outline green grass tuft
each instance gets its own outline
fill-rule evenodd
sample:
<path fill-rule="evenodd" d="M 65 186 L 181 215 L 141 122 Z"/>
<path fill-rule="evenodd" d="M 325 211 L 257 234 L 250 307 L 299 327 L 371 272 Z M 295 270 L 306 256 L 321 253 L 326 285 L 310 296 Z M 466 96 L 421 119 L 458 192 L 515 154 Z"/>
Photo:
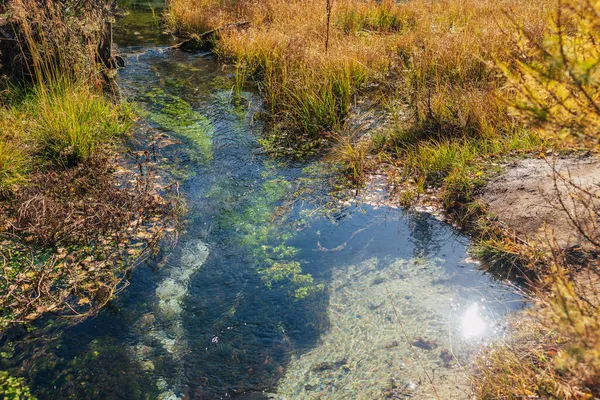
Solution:
<path fill-rule="evenodd" d="M 16 146 L 10 141 L 8 139 L 0 138 L 0 193 L 2 193 L 10 190 L 25 182 L 27 173 L 29 169 L 27 157 L 23 150 Z"/>
<path fill-rule="evenodd" d="M 96 92 L 92 89 L 65 82 L 61 82 L 50 85 L 38 85 L 34 88 L 30 97 L 26 100 L 25 107 L 31 116 L 27 131 L 29 137 L 40 151 L 44 158 L 51 162 L 67 166 L 71 166 L 91 157 L 102 145 L 110 142 L 115 138 L 128 130 L 132 120 L 126 105 L 115 105 L 100 93 Z"/>

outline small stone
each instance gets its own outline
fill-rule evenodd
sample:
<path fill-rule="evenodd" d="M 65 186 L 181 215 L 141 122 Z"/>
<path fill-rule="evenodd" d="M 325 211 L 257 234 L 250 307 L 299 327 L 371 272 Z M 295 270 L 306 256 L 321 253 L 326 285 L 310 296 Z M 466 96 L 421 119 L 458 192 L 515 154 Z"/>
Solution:
<path fill-rule="evenodd" d="M 140 319 L 138 323 L 139 328 L 143 331 L 147 331 L 152 329 L 156 322 L 156 319 L 154 315 L 155 314 L 149 313 L 143 315 Z"/>
<path fill-rule="evenodd" d="M 390 343 L 385 345 L 386 350 L 387 349 L 390 349 L 396 347 L 400 346 L 399 345 L 399 342 L 396 340 L 395 340 Z"/>
<path fill-rule="evenodd" d="M 324 362 L 317 364 L 312 367 L 312 371 L 319 372 L 336 369 L 342 366 L 343 366 L 347 363 L 347 359 L 343 359 L 338 361 L 332 362 Z"/>
<path fill-rule="evenodd" d="M 432 350 L 438 347 L 438 344 L 433 340 L 428 340 L 422 337 L 417 337 L 412 343 L 413 346 L 421 348 L 427 350 Z"/>
<path fill-rule="evenodd" d="M 452 362 L 454 358 L 450 351 L 446 349 L 443 349 L 440 354 L 440 358 L 442 361 L 444 367 L 446 368 L 450 368 L 452 364 Z"/>

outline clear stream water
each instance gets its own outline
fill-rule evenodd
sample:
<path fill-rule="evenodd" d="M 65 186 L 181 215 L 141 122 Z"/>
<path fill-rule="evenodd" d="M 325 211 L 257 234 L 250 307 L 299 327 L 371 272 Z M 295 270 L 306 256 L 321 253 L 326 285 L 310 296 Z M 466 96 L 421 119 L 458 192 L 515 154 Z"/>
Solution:
<path fill-rule="evenodd" d="M 144 120 L 159 137 L 158 151 L 164 177 L 181 181 L 187 204 L 186 227 L 174 249 L 160 262 L 149 262 L 132 272 L 129 288 L 97 316 L 67 329 L 57 329 L 40 337 L 34 331 L 24 338 L 4 338 L 0 367 L 25 378 L 39 399 L 227 399 L 293 399 L 468 398 L 470 358 L 483 343 L 503 335 L 503 315 L 522 306 L 519 296 L 468 261 L 466 237 L 428 215 L 357 204 L 328 206 L 328 168 L 317 162 L 294 163 L 271 159 L 262 153 L 258 140 L 261 126 L 256 114 L 262 108 L 259 95 L 247 91 L 241 104 L 232 100 L 233 75 L 210 55 L 168 49 L 170 38 L 155 24 L 150 7 L 138 7 L 117 23 L 115 35 L 128 66 L 119 74 L 124 95 L 145 108 Z M 139 137 L 149 130 L 140 128 Z"/>

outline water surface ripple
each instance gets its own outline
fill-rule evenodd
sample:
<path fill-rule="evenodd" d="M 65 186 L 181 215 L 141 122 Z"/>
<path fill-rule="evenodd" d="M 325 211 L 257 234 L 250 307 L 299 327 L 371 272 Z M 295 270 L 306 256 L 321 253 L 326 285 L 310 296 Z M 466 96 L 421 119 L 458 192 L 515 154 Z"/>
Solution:
<path fill-rule="evenodd" d="M 257 140 L 261 127 L 254 115 L 262 107 L 259 95 L 246 91 L 241 102 L 232 100 L 233 75 L 209 54 L 187 53 L 167 48 L 167 36 L 150 22 L 148 9 L 134 12 L 117 26 L 116 35 L 128 65 L 119 75 L 124 95 L 142 106 L 145 122 L 154 136 L 160 137 L 158 152 L 163 176 L 181 181 L 187 204 L 186 227 L 177 245 L 161 263 L 149 263 L 132 272 L 130 287 L 99 315 L 56 335 L 43 346 L 34 341 L 19 345 L 12 357 L 12 369 L 27 377 L 38 398 L 117 399 L 222 399 L 334 399 L 435 398 L 468 398 L 470 357 L 481 343 L 502 334 L 504 314 L 522 306 L 518 296 L 467 261 L 468 240 L 448 226 L 425 214 L 404 214 L 398 210 L 354 205 L 330 212 L 321 200 L 328 192 L 327 168 L 317 162 L 295 163 L 273 160 L 263 154 Z"/>

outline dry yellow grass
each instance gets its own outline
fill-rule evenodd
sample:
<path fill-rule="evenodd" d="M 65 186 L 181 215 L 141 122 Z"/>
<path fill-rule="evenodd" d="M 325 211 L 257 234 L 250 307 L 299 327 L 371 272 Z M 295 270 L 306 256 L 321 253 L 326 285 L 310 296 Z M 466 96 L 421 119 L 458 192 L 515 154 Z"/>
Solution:
<path fill-rule="evenodd" d="M 473 380 L 476 396 L 481 399 L 519 399 L 528 398 L 575 399 L 596 399 L 600 394 L 600 316 L 596 310 L 600 304 L 598 294 L 598 273 L 590 271 L 585 272 L 579 284 L 574 282 L 569 274 L 563 267 L 553 264 L 556 269 L 552 276 L 548 278 L 549 293 L 540 293 L 533 307 L 512 323 L 513 333 L 507 339 L 494 344 L 478 357 L 476 364 L 478 373 Z M 559 264 L 564 266 L 564 260 L 556 260 Z"/>
<path fill-rule="evenodd" d="M 25 76 L 30 76 L 34 80 L 41 81 L 58 78 L 85 81 L 97 86 L 104 84 L 105 80 L 99 59 L 99 47 L 105 32 L 105 22 L 110 16 L 110 0 L 88 0 L 84 1 L 68 0 L 63 2 L 36 0 L 9 0 L 0 5 L 0 13 L 7 15 L 7 21 L 14 27 L 20 56 L 13 60 L 10 72 L 17 75 L 20 68 Z"/>
<path fill-rule="evenodd" d="M 349 0 L 336 2 L 332 11 L 327 52 L 325 46 L 327 38 L 326 0 L 257 0 L 248 2 L 232 0 L 171 0 L 168 20 L 182 34 L 199 33 L 235 22 L 250 21 L 250 27 L 242 30 L 225 30 L 220 36 L 216 50 L 219 55 L 236 63 L 242 82 L 251 77 L 260 84 L 275 125 L 274 137 L 297 149 L 307 143 L 303 139 L 316 140 L 330 137 L 326 134 L 339 130 L 355 96 L 371 84 L 375 84 L 387 94 L 397 94 L 412 107 L 412 123 L 430 133 L 445 135 L 469 134 L 476 135 L 495 135 L 513 129 L 516 121 L 507 113 L 503 100 L 505 81 L 494 64 L 499 60 L 508 60 L 513 56 L 507 43 L 512 22 L 507 16 L 523 22 L 523 26 L 533 40 L 541 40 L 545 29 L 549 0 L 535 1 L 500 0 L 451 0 L 431 1 L 417 0 L 399 3 L 392 0 L 376 1 Z"/>

